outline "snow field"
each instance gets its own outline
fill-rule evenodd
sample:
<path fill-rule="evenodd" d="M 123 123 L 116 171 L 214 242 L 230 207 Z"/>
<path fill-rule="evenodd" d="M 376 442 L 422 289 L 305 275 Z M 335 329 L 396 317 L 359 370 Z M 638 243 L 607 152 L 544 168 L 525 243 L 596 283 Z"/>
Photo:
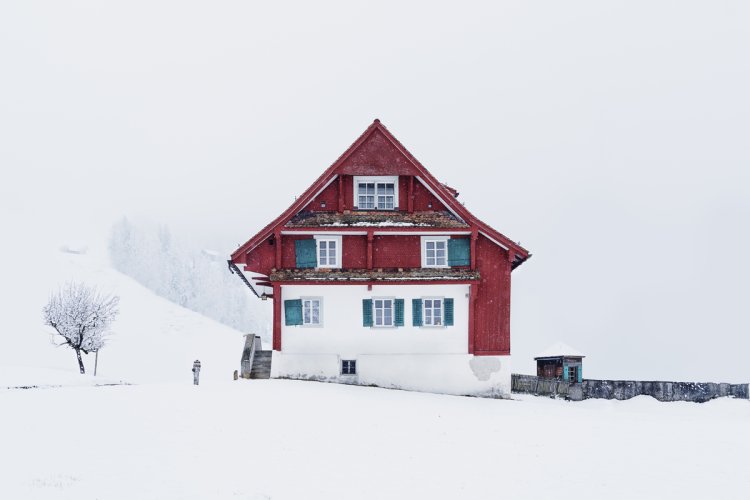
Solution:
<path fill-rule="evenodd" d="M 559 498 L 593 499 L 668 498 L 742 498 L 750 486 L 746 459 L 750 444 L 750 402 L 723 398 L 705 404 L 661 403 L 646 397 L 623 402 L 596 400 L 574 403 L 530 397 L 512 401 L 448 396 L 288 380 L 240 381 L 204 386 L 158 385 L 0 391 L 0 406 L 3 410 L 0 440 L 6 452 L 0 455 L 0 498 L 106 499 L 251 499 L 426 498 L 430 499 Z"/>

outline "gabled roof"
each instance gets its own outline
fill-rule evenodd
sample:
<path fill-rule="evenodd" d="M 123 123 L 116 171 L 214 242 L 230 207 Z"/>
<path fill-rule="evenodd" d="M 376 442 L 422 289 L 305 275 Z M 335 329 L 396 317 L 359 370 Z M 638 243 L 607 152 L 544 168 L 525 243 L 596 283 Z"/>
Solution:
<path fill-rule="evenodd" d="M 533 358 L 535 359 L 559 357 L 585 357 L 585 355 L 573 348 L 561 342 L 556 342 Z"/>
<path fill-rule="evenodd" d="M 530 253 L 522 247 L 477 218 L 455 199 L 456 191 L 439 182 L 388 130 L 379 119 L 375 119 L 372 123 L 336 161 L 322 173 L 308 189 L 287 209 L 236 250 L 232 255 L 232 259 L 236 259 L 270 237 L 276 227 L 283 224 L 304 209 L 320 191 L 335 179 L 337 169 L 375 133 L 380 132 L 411 164 L 419 174 L 419 180 L 447 206 L 449 210 L 465 221 L 475 224 L 483 234 L 496 244 L 507 249 L 512 249 L 516 254 L 516 259 L 513 263 L 513 269 L 530 257 Z"/>

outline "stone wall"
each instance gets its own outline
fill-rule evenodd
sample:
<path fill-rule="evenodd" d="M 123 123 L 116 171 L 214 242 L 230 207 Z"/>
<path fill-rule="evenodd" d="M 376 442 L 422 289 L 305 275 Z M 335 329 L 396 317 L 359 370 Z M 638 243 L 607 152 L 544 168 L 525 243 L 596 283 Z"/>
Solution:
<path fill-rule="evenodd" d="M 652 381 L 625 381 L 597 380 L 585 379 L 581 385 L 584 399 L 591 398 L 613 399 L 624 400 L 640 395 L 646 395 L 651 396 L 660 401 L 681 401 L 704 402 L 719 397 L 725 397 L 729 396 L 737 398 L 748 399 L 748 384 L 674 382 Z"/>
<path fill-rule="evenodd" d="M 526 375 L 512 374 L 512 392 L 517 393 L 526 393 L 542 396 L 561 397 L 571 400 L 578 400 L 595 398 L 624 400 L 640 395 L 646 395 L 651 396 L 660 401 L 680 401 L 703 402 L 719 397 L 731 397 L 745 399 L 750 397 L 749 384 L 707 383 L 649 381 L 625 381 L 584 379 L 582 383 L 571 383 L 556 379 L 548 379 Z"/>

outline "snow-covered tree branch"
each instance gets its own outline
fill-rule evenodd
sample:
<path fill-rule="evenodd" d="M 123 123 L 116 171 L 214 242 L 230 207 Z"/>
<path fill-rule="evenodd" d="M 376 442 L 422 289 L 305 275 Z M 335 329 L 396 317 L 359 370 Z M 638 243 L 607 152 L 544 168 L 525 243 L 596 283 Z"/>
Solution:
<path fill-rule="evenodd" d="M 118 313 L 119 297 L 101 294 L 96 288 L 80 283 L 71 282 L 56 292 L 51 294 L 49 301 L 43 309 L 43 319 L 45 324 L 51 327 L 62 337 L 63 341 L 60 345 L 66 345 L 75 351 L 81 374 L 86 372 L 80 352 L 87 353 L 100 350 L 105 344 L 108 332 L 111 325 Z"/>

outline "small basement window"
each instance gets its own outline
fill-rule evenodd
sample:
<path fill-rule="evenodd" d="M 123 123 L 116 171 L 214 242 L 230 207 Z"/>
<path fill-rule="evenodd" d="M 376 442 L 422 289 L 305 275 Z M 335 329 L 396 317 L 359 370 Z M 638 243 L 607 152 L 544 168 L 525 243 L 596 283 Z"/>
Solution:
<path fill-rule="evenodd" d="M 342 360 L 341 365 L 341 375 L 356 375 L 356 360 Z"/>

